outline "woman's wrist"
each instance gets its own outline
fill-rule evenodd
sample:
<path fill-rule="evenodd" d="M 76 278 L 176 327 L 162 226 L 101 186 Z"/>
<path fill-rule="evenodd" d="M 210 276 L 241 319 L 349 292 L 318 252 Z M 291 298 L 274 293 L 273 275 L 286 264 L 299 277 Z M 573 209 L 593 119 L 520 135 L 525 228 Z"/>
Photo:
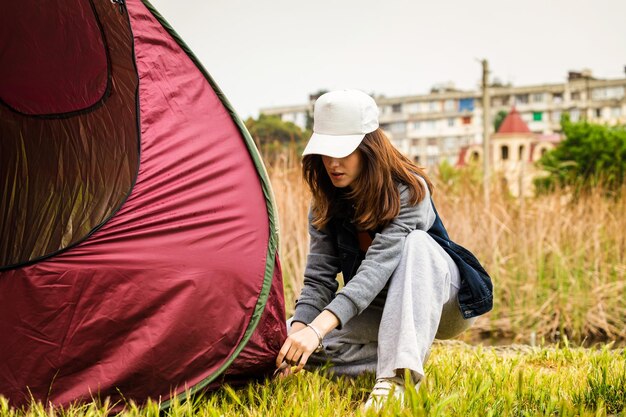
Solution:
<path fill-rule="evenodd" d="M 323 336 L 321 332 L 314 325 L 310 324 L 306 324 L 306 327 L 310 328 L 315 334 L 317 336 L 318 340 L 318 345 L 315 351 L 317 354 L 317 352 L 321 352 L 323 349 Z"/>
<path fill-rule="evenodd" d="M 288 334 L 292 334 L 293 333 L 301 330 L 305 328 L 306 328 L 306 323 L 305 323 L 298 321 L 293 321 L 288 329 Z"/>
<path fill-rule="evenodd" d="M 335 315 L 331 312 L 327 310 L 323 310 L 310 324 L 314 326 L 316 330 L 318 330 L 323 339 L 330 331 L 331 331 L 339 325 L 339 321 Z"/>

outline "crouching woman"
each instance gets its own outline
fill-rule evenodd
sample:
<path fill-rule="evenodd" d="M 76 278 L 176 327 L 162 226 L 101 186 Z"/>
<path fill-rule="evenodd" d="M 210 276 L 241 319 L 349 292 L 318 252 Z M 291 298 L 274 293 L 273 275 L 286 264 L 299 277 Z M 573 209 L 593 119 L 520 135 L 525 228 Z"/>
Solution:
<path fill-rule="evenodd" d="M 324 94 L 316 101 L 314 111 L 314 132 L 303 154 L 303 174 L 312 194 L 309 222 L 310 246 L 302 291 L 297 302 L 293 318 L 288 321 L 289 334 L 277 358 L 277 366 L 293 365 L 297 370 L 329 364 L 335 374 L 354 375 L 367 371 L 375 371 L 377 379 L 365 407 L 377 407 L 390 395 L 402 397 L 407 374 L 411 384 L 418 384 L 424 376 L 424 363 L 434 339 L 454 337 L 470 327 L 477 316 L 491 309 L 492 287 L 488 276 L 478 264 L 470 253 L 450 241 L 431 199 L 432 185 L 424 171 L 396 150 L 378 126 L 378 108 L 373 99 L 364 93 L 354 90 L 341 90 Z M 342 272 L 344 285 L 340 290 L 337 275 Z"/>

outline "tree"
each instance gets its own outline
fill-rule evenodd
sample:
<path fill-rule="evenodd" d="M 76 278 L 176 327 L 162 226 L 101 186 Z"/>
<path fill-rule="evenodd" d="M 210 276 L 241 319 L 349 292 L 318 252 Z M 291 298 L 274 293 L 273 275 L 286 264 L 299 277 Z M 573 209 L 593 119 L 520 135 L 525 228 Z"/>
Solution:
<path fill-rule="evenodd" d="M 570 121 L 569 115 L 565 114 L 562 118 L 561 123 L 563 132 L 566 137 L 555 149 L 546 153 L 539 161 L 539 165 L 548 172 L 550 176 L 539 179 L 535 184 L 541 189 L 550 189 L 556 186 L 574 186 L 577 191 L 601 184 L 609 190 L 617 190 L 624 184 L 626 171 L 626 130 L 625 126 L 611 127 L 589 123 L 585 121 L 574 123 Z"/>
<path fill-rule="evenodd" d="M 508 114 L 509 113 L 503 110 L 499 110 L 494 119 L 494 131 L 497 132 L 500 126 Z"/>
<path fill-rule="evenodd" d="M 248 118 L 245 122 L 247 128 L 253 138 L 259 149 L 264 149 L 269 146 L 280 147 L 291 143 L 302 144 L 310 135 L 308 131 L 304 131 L 294 123 L 282 121 L 278 116 L 270 116 L 261 114 L 258 119 Z"/>

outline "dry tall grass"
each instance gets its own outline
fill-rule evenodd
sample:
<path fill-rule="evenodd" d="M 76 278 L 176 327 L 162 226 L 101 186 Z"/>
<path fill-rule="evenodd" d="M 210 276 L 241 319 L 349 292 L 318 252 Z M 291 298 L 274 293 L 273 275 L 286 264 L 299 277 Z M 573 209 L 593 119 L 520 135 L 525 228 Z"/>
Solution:
<path fill-rule="evenodd" d="M 477 255 L 491 275 L 495 286 L 494 310 L 480 319 L 465 339 L 473 339 L 487 336 L 516 342 L 553 341 L 565 336 L 578 343 L 602 340 L 626 341 L 626 199 L 606 199 L 601 190 L 572 202 L 565 192 L 522 200 L 513 198 L 496 185 L 491 191 L 490 206 L 487 210 L 477 172 L 469 170 L 445 176 L 432 174 L 436 187 L 434 198 L 438 210 L 453 240 L 467 247 Z M 281 259 L 284 276 L 287 311 L 292 313 L 294 302 L 300 290 L 308 246 L 307 221 L 309 194 L 301 178 L 299 157 L 293 151 L 274 159 L 268 169 L 277 202 L 280 221 Z"/>

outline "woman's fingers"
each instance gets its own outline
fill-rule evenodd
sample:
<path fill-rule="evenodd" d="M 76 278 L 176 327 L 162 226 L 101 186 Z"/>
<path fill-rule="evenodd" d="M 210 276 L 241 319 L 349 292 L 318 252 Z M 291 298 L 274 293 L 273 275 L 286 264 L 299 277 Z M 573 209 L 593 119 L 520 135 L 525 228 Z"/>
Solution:
<path fill-rule="evenodd" d="M 286 354 L 287 355 L 291 347 L 291 339 L 287 338 L 280 350 L 278 355 L 276 359 L 276 367 L 280 367 L 282 363 L 286 358 Z"/>
<path fill-rule="evenodd" d="M 296 373 L 297 373 L 301 371 L 304 367 L 310 356 L 310 353 L 304 353 L 300 358 L 300 359 L 296 368 L 291 372 Z"/>
<path fill-rule="evenodd" d="M 300 360 L 303 355 L 301 351 L 295 350 L 294 352 L 290 351 L 290 352 L 287 356 L 286 361 L 292 366 L 298 365 L 300 361 Z"/>
<path fill-rule="evenodd" d="M 292 373 L 291 368 L 290 366 L 287 366 L 283 369 L 277 369 L 278 372 L 275 372 L 275 376 L 276 375 L 280 378 L 284 378 L 288 376 Z"/>
<path fill-rule="evenodd" d="M 276 366 L 279 368 L 283 361 L 293 366 L 298 366 L 298 371 L 302 369 L 306 363 L 309 357 L 317 347 L 319 342 L 316 335 L 312 332 L 307 332 L 305 328 L 290 335 L 283 344 L 276 359 Z"/>
<path fill-rule="evenodd" d="M 298 346 L 288 338 L 280 350 L 276 360 L 276 366 L 279 367 L 284 361 L 293 366 L 298 364 L 302 355 L 303 355 L 303 351 L 297 347 Z"/>

